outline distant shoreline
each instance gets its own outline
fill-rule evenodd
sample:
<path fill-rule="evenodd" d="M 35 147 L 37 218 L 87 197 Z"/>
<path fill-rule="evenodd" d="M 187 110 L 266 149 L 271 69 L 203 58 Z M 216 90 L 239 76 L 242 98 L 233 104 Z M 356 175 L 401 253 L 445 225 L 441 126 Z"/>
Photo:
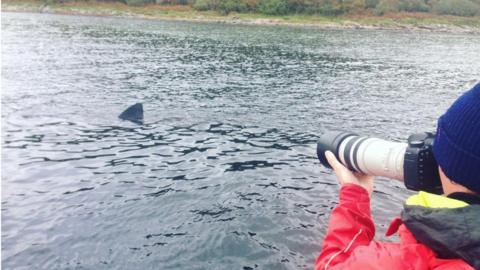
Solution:
<path fill-rule="evenodd" d="M 356 15 L 352 14 L 336 17 L 328 17 L 312 15 L 300 15 L 270 16 L 252 13 L 234 13 L 227 15 L 220 15 L 219 13 L 210 11 L 202 12 L 197 11 L 188 6 L 173 6 L 151 5 L 136 7 L 118 3 L 94 2 L 72 2 L 61 4 L 49 4 L 36 0 L 6 0 L 1 3 L 2 12 L 27 12 L 72 15 L 93 16 L 158 20 L 166 20 L 196 22 L 206 22 L 247 25 L 254 25 L 287 26 L 324 29 L 372 29 L 418 31 L 463 33 L 480 34 L 480 17 L 463 17 L 417 13 L 392 13 L 381 16 L 375 16 L 370 14 Z"/>

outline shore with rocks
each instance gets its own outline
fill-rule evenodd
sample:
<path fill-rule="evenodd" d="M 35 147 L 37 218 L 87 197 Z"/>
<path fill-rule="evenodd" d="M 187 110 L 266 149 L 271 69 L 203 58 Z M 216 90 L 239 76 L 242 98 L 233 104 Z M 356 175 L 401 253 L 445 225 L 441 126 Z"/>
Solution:
<path fill-rule="evenodd" d="M 140 7 L 130 6 L 121 3 L 101 2 L 68 2 L 61 4 L 47 4 L 41 1 L 33 0 L 6 0 L 1 3 L 2 12 L 30 12 L 90 16 L 103 16 L 125 18 L 132 18 L 156 20 L 169 20 L 249 25 L 285 26 L 327 29 L 372 29 L 446 32 L 480 34 L 480 17 L 464 17 L 437 15 L 422 13 L 392 13 L 379 16 L 368 14 L 357 15 L 353 14 L 335 17 L 330 17 L 314 15 L 303 15 L 269 16 L 261 14 L 247 13 L 233 13 L 226 15 L 222 15 L 216 12 L 207 11 L 203 12 L 197 11 L 188 6 L 149 5 Z"/>

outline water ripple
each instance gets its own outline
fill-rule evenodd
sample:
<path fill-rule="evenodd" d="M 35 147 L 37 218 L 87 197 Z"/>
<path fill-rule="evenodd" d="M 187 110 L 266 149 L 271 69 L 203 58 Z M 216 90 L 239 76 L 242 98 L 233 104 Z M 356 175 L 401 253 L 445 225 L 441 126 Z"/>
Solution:
<path fill-rule="evenodd" d="M 437 118 L 459 93 L 479 78 L 479 37 L 459 34 L 374 31 L 322 31 L 311 29 L 256 27 L 47 15 L 2 13 L 2 265 L 9 269 L 72 269 L 226 269 L 311 269 L 321 244 L 331 210 L 337 201 L 337 184 L 330 172 L 319 165 L 315 155 L 315 142 L 325 129 L 350 130 L 400 141 L 413 132 L 433 129 Z M 396 216 L 407 193 L 400 184 L 380 179 L 376 182 L 373 209 L 380 239 L 391 217 Z M 144 125 L 138 125 L 116 118 L 122 110 L 135 102 L 143 102 L 145 111 Z"/>

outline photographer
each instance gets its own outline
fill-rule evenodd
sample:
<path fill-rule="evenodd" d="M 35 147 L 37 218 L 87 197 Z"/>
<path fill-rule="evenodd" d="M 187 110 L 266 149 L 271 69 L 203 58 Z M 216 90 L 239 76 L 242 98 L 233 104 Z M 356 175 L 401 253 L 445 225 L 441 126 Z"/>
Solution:
<path fill-rule="evenodd" d="M 401 269 L 480 269 L 480 89 L 480 83 L 459 98 L 438 121 L 437 131 L 433 145 L 433 154 L 438 164 L 443 196 L 421 191 L 406 200 L 400 217 L 393 220 L 385 235 L 389 236 L 399 232 L 400 243 L 382 243 L 374 240 L 375 228 L 370 211 L 370 199 L 373 188 L 373 176 L 350 171 L 330 152 L 324 153 L 341 186 L 338 204 L 332 212 L 327 233 L 324 239 L 321 252 L 317 259 L 315 269 L 347 269 L 351 270 L 382 269 L 392 270 Z"/>

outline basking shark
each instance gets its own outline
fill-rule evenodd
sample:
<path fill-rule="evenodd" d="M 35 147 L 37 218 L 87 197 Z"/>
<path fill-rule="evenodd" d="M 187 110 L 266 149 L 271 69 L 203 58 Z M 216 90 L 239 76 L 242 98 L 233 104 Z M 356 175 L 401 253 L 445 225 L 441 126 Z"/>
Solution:
<path fill-rule="evenodd" d="M 138 124 L 143 124 L 144 115 L 143 108 L 143 104 L 141 103 L 137 103 L 129 107 L 119 115 L 119 118 L 123 120 L 127 120 Z"/>

